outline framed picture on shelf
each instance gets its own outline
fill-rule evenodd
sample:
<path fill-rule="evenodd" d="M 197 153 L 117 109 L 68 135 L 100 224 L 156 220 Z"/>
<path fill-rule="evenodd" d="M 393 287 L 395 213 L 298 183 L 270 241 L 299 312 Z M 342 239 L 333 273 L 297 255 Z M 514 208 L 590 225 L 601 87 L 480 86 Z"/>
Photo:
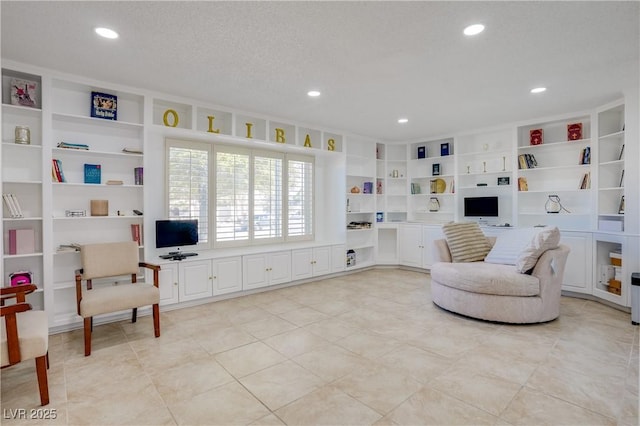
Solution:
<path fill-rule="evenodd" d="M 99 92 L 91 92 L 92 99 L 91 104 L 91 117 L 112 120 L 117 120 L 117 96 Z"/>
<path fill-rule="evenodd" d="M 448 143 L 441 143 L 440 149 L 441 151 L 441 156 L 446 156 L 450 155 L 450 144 Z"/>
<path fill-rule="evenodd" d="M 384 213 L 382 212 L 377 212 L 376 215 L 376 222 L 378 222 L 379 223 L 384 221 Z"/>
<path fill-rule="evenodd" d="M 14 78 L 10 82 L 10 100 L 12 105 L 17 105 L 35 108 L 38 108 L 37 99 L 37 94 L 38 82 Z"/>
<path fill-rule="evenodd" d="M 426 147 L 424 146 L 419 146 L 417 149 L 417 158 L 420 159 L 426 158 Z"/>
<path fill-rule="evenodd" d="M 506 176 L 507 177 L 498 177 L 497 180 L 497 185 L 501 186 L 504 185 L 510 185 L 510 177 Z"/>
<path fill-rule="evenodd" d="M 436 176 L 440 175 L 441 171 L 440 169 L 440 165 L 439 163 L 436 163 L 432 164 L 432 175 L 435 176 Z"/>
<path fill-rule="evenodd" d="M 620 214 L 624 214 L 625 206 L 625 198 L 623 194 L 620 201 L 618 213 Z"/>

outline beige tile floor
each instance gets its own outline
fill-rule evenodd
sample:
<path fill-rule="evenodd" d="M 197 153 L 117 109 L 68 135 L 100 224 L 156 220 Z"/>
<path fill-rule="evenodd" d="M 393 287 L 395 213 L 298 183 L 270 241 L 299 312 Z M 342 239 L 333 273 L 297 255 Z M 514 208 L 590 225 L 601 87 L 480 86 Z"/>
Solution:
<path fill-rule="evenodd" d="M 162 313 L 162 337 L 154 339 L 149 316 L 140 319 L 136 325 L 125 322 L 95 327 L 92 356 L 83 357 L 82 333 L 78 330 L 50 337 L 50 410 L 55 410 L 56 420 L 15 419 L 14 410 L 40 408 L 33 363 L 2 369 L 2 424 L 139 425 L 149 424 L 214 425 L 250 424 L 327 425 L 519 424 L 638 425 L 639 328 L 630 325 L 630 315 L 592 301 L 563 297 L 560 319 L 547 324 L 524 326 L 501 325 L 464 318 L 439 309 L 431 303 L 428 274 L 394 269 L 376 269 L 293 287 Z"/>

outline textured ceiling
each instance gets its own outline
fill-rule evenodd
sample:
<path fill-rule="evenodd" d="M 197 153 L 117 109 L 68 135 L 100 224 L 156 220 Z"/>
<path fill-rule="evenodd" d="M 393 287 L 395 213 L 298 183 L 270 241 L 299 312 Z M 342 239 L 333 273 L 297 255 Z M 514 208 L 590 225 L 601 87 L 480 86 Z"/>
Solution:
<path fill-rule="evenodd" d="M 640 2 L 200 2 L 1 2 L 2 57 L 110 82 L 173 94 L 265 115 L 393 141 L 417 139 L 590 108 L 620 97 L 627 88 L 638 88 L 640 40 Z M 97 26 L 109 26 L 121 34 L 117 41 L 100 39 L 91 31 Z M 462 30 L 467 24 L 483 22 L 487 30 L 475 38 L 464 37 Z M 541 84 L 549 89 L 545 94 L 534 96 L 528 90 Z M 322 90 L 321 98 L 311 99 L 305 94 L 311 88 Z M 411 120 L 403 126 L 395 122 L 401 115 Z"/>

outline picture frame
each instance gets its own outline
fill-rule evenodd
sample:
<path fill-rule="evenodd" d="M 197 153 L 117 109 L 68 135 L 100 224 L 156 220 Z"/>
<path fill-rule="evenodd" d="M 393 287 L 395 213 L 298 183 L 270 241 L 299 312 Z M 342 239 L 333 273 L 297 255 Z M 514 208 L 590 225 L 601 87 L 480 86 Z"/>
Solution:
<path fill-rule="evenodd" d="M 38 82 L 29 80 L 15 78 L 10 80 L 10 101 L 12 105 L 17 105 L 34 108 L 38 108 Z"/>
<path fill-rule="evenodd" d="M 426 158 L 426 146 L 418 146 L 417 149 L 417 157 L 418 159 L 422 159 Z"/>
<path fill-rule="evenodd" d="M 510 185 L 510 177 L 506 176 L 502 177 L 497 177 L 497 185 L 500 186 L 506 186 Z"/>
<path fill-rule="evenodd" d="M 440 148 L 441 156 L 446 156 L 450 155 L 450 145 L 447 141 L 447 143 L 441 143 Z"/>
<path fill-rule="evenodd" d="M 377 212 L 376 215 L 376 222 L 380 223 L 383 222 L 384 222 L 384 213 L 382 212 Z"/>
<path fill-rule="evenodd" d="M 436 163 L 432 164 L 432 175 L 435 176 L 439 176 L 441 173 L 440 165 L 439 163 Z"/>
<path fill-rule="evenodd" d="M 625 206 L 625 196 L 623 195 L 622 194 L 620 202 L 619 207 L 618 213 L 620 214 L 624 214 Z"/>

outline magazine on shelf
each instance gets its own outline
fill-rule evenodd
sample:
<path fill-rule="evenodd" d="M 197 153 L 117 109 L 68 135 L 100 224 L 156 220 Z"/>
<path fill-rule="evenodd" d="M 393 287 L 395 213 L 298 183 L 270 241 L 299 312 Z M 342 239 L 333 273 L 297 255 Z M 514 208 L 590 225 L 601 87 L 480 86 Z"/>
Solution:
<path fill-rule="evenodd" d="M 89 146 L 85 144 L 72 143 L 63 141 L 59 143 L 58 143 L 57 147 L 60 148 L 72 149 L 85 150 L 89 150 Z"/>
<path fill-rule="evenodd" d="M 101 184 L 101 164 L 84 164 L 84 184 Z"/>
<path fill-rule="evenodd" d="M 91 117 L 112 120 L 117 120 L 117 96 L 99 92 L 91 92 Z"/>

